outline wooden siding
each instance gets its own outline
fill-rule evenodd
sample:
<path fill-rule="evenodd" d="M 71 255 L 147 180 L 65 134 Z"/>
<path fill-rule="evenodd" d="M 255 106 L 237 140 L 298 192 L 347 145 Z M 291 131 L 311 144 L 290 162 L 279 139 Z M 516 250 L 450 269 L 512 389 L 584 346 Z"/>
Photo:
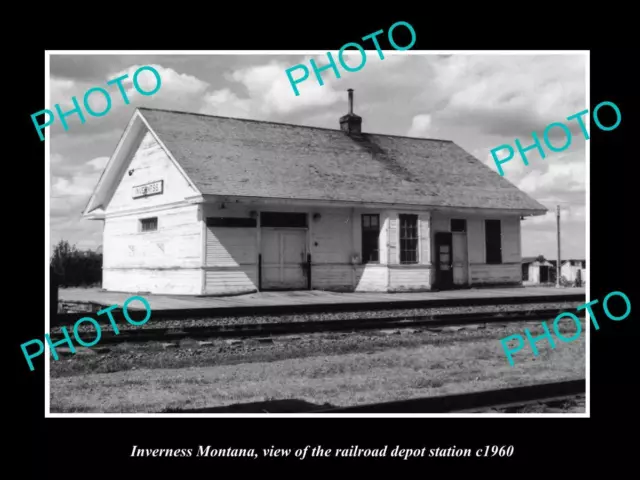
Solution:
<path fill-rule="evenodd" d="M 520 221 L 519 216 L 491 216 L 475 214 L 466 216 L 462 215 L 448 215 L 438 212 L 432 215 L 432 240 L 431 244 L 433 249 L 433 233 L 440 231 L 450 232 L 451 218 L 465 219 L 467 226 L 467 241 L 469 268 L 469 277 L 471 285 L 515 284 L 522 284 Z M 485 224 L 485 219 L 501 219 L 502 245 L 502 265 L 486 265 Z"/>
<path fill-rule="evenodd" d="M 521 247 L 520 234 L 520 217 L 508 217 L 502 219 L 501 223 L 502 235 L 502 263 L 521 263 L 521 255 L 520 251 Z"/>
<path fill-rule="evenodd" d="M 431 216 L 429 212 L 419 214 L 419 234 L 420 238 L 419 243 L 420 247 L 419 258 L 420 264 L 425 265 L 431 265 L 431 228 L 432 230 L 431 222 Z"/>
<path fill-rule="evenodd" d="M 258 288 L 258 228 L 205 227 L 206 242 L 205 249 L 205 263 L 206 267 L 204 272 L 205 294 L 238 294 L 255 292 Z M 206 224 L 206 217 L 223 217 L 246 218 L 250 216 L 251 208 L 245 206 L 226 204 L 224 209 L 220 208 L 220 204 L 206 204 L 204 208 L 203 220 Z"/>
<path fill-rule="evenodd" d="M 113 194 L 105 209 L 103 240 L 103 288 L 114 291 L 174 294 L 202 294 L 202 223 L 198 205 L 184 204 L 185 197 L 191 196 L 197 193 L 152 135 L 147 131 L 132 152 L 130 162 L 123 167 L 119 181 L 114 183 Z M 163 193 L 133 199 L 133 187 L 156 181 L 163 181 Z M 140 220 L 157 216 L 157 231 L 142 231 Z"/>
<path fill-rule="evenodd" d="M 469 264 L 484 264 L 486 255 L 485 248 L 484 218 L 475 217 L 467 219 L 468 252 Z"/>
<path fill-rule="evenodd" d="M 188 269 L 146 269 L 124 268 L 116 269 L 104 268 L 103 273 L 103 288 L 109 291 L 137 293 L 174 294 L 197 295 L 201 293 L 201 272 L 200 268 Z"/>
<path fill-rule="evenodd" d="M 126 210 L 153 207 L 182 201 L 187 197 L 197 194 L 196 190 L 191 187 L 186 179 L 152 135 L 147 131 L 133 156 L 129 165 L 125 170 L 106 209 L 107 214 Z M 163 193 L 139 198 L 132 198 L 133 187 L 156 181 L 163 180 Z M 133 170 L 132 175 L 127 172 Z"/>
<path fill-rule="evenodd" d="M 312 268 L 312 289 L 346 291 L 353 289 L 354 279 L 354 272 L 355 268 L 351 265 L 314 265 Z"/>
<path fill-rule="evenodd" d="M 173 208 L 146 214 L 127 215 L 107 218 L 104 225 L 103 268 L 152 268 L 156 267 L 171 268 L 192 268 L 201 266 L 201 230 L 197 205 Z M 152 216 L 158 216 L 158 231 L 140 232 L 140 218 L 146 218 Z"/>
<path fill-rule="evenodd" d="M 215 227 L 207 227 L 206 233 L 207 237 L 206 242 L 206 266 L 211 267 L 224 267 L 246 265 L 256 265 L 257 251 L 257 246 L 256 242 L 257 228 L 237 228 Z"/>
<path fill-rule="evenodd" d="M 399 264 L 399 250 L 398 243 L 399 229 L 398 225 L 399 221 L 398 217 L 398 213 L 394 211 L 395 212 L 388 212 L 386 227 L 388 238 L 388 251 L 387 264 Z"/>
<path fill-rule="evenodd" d="M 354 241 L 356 232 L 354 226 L 358 228 L 357 234 L 360 239 L 360 214 L 356 215 L 353 209 L 312 209 L 310 215 L 310 249 L 312 264 L 312 271 L 311 280 L 313 289 L 344 291 L 352 290 L 354 282 L 354 268 L 351 257 L 361 251 L 360 240 L 357 248 Z M 313 219 L 314 213 L 320 213 L 320 218 Z"/>
<path fill-rule="evenodd" d="M 255 265 L 242 265 L 237 267 L 221 268 L 207 267 L 205 271 L 205 294 L 236 294 L 256 292 L 258 283 L 257 276 L 257 269 Z"/>
<path fill-rule="evenodd" d="M 394 291 L 398 292 L 405 291 L 425 291 L 431 289 L 431 267 L 419 265 L 415 266 L 411 266 L 395 266 L 389 267 L 389 291 Z"/>
<path fill-rule="evenodd" d="M 388 285 L 388 269 L 386 265 L 359 265 L 355 267 L 355 291 L 387 291 Z"/>
<path fill-rule="evenodd" d="M 324 209 L 318 211 L 314 210 L 313 213 L 320 213 L 321 217 L 315 220 L 311 214 L 311 252 L 313 265 L 334 264 L 332 265 L 351 266 L 351 256 L 356 253 L 352 241 L 352 214 L 351 209 L 333 210 Z M 356 222 L 359 229 L 360 223 L 360 215 L 357 215 Z M 360 250 L 361 246 L 357 249 Z"/>
<path fill-rule="evenodd" d="M 478 264 L 470 266 L 470 270 L 471 284 L 476 285 L 522 284 L 522 268 L 519 262 L 514 264 L 506 264 L 494 265 Z"/>

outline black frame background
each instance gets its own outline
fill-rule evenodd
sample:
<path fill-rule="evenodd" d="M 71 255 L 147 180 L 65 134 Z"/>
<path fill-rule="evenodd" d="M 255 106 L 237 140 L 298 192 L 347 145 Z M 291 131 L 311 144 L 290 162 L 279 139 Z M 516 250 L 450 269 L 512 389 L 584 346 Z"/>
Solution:
<path fill-rule="evenodd" d="M 622 437 L 636 433 L 625 427 L 636 412 L 631 389 L 637 385 L 635 308 L 624 322 L 600 321 L 600 330 L 591 329 L 590 361 L 591 381 L 591 419 L 453 419 L 253 418 L 209 419 L 44 419 L 44 363 L 39 356 L 34 373 L 28 371 L 19 344 L 43 336 L 43 305 L 35 306 L 41 296 L 42 238 L 35 234 L 28 207 L 41 208 L 34 188 L 25 208 L 7 209 L 7 226 L 24 226 L 19 241 L 27 255 L 9 256 L 8 279 L 21 272 L 34 279 L 32 287 L 23 282 L 16 283 L 5 306 L 9 353 L 13 361 L 9 367 L 18 384 L 5 390 L 11 405 L 3 430 L 15 454 L 8 457 L 21 460 L 19 472 L 29 478 L 42 474 L 54 479 L 76 474 L 130 477 L 137 475 L 202 474 L 213 478 L 238 474 L 248 466 L 283 468 L 286 464 L 315 468 L 328 463 L 335 476 L 345 476 L 347 466 L 392 464 L 396 476 L 400 467 L 419 468 L 415 474 L 429 476 L 434 468 L 451 473 L 453 468 L 477 473 L 478 466 L 496 474 L 520 475 L 526 471 L 555 476 L 564 469 L 576 476 L 592 462 L 617 469 L 634 457 L 631 444 Z M 426 11 L 419 15 L 387 12 L 365 19 L 360 8 L 333 10 L 319 3 L 318 16 L 304 15 L 277 23 L 278 19 L 251 23 L 256 13 L 224 23 L 219 9 L 212 9 L 198 25 L 190 11 L 182 23 L 174 17 L 140 22 L 114 14 L 112 19 L 103 13 L 104 28 L 92 33 L 80 28 L 72 18 L 47 16 L 48 26 L 31 25 L 22 38 L 30 40 L 9 56 L 17 75 L 3 77 L 7 83 L 10 138 L 5 137 L 5 167 L 15 171 L 13 178 L 24 178 L 23 158 L 38 166 L 44 160 L 44 143 L 39 140 L 29 115 L 44 108 L 44 49 L 268 49 L 333 50 L 402 19 L 412 24 L 418 39 L 412 50 L 591 49 L 590 113 L 600 101 L 613 101 L 622 111 L 622 124 L 612 132 L 599 131 L 591 119 L 591 219 L 590 246 L 591 298 L 602 300 L 607 293 L 620 289 L 632 298 L 634 237 L 629 207 L 636 204 L 634 166 L 638 147 L 629 140 L 637 127 L 637 80 L 634 51 L 620 49 L 622 27 L 615 21 L 595 25 L 574 24 L 559 10 L 552 14 L 559 22 L 556 32 L 547 31 L 548 17 L 537 11 L 492 13 L 483 18 L 474 14 L 475 24 L 467 27 L 450 15 Z M 219 447 L 260 448 L 298 448 L 306 446 L 378 448 L 385 445 L 418 448 L 448 447 L 479 448 L 488 445 L 513 445 L 516 453 L 510 458 L 340 459 L 308 458 L 302 462 L 294 457 L 258 460 L 198 458 L 130 458 L 132 444 L 147 448 L 196 448 L 199 444 Z M 13 303 L 22 298 L 30 308 L 25 313 Z M 126 22 L 128 34 L 116 35 L 119 22 Z M 629 263 L 610 253 L 629 253 Z M 613 123 L 603 110 L 601 119 L 605 125 Z M 36 31 L 45 31 L 45 40 L 39 40 Z M 398 30 L 397 43 L 407 44 Z M 305 10 L 291 6 L 299 15 Z M 224 464 L 233 470 L 218 470 Z M 603 318 L 601 307 L 595 310 Z"/>

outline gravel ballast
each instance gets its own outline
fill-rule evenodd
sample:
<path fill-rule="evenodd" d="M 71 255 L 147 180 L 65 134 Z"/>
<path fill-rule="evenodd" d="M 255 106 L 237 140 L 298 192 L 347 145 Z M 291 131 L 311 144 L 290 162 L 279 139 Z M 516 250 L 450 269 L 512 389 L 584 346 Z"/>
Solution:
<path fill-rule="evenodd" d="M 201 318 L 174 320 L 153 320 L 153 311 L 148 322 L 140 326 L 134 326 L 125 321 L 117 321 L 117 326 L 120 331 L 131 329 L 155 329 L 159 328 L 178 329 L 186 327 L 205 327 L 209 326 L 272 323 L 302 322 L 317 321 L 344 320 L 368 318 L 392 318 L 450 314 L 526 312 L 533 310 L 555 309 L 572 311 L 583 303 L 575 302 L 563 302 L 559 303 L 542 303 L 522 305 L 497 305 L 457 307 L 382 310 L 353 312 L 319 313 L 287 315 L 241 316 L 235 317 Z M 78 319 L 87 316 L 95 319 L 99 319 L 102 329 L 112 330 L 111 324 L 102 324 L 107 319 L 93 314 L 78 314 Z M 83 322 L 78 328 L 78 332 L 91 332 L 95 329 L 90 322 Z M 143 317 L 141 312 L 135 312 L 131 317 L 140 321 Z M 61 327 L 57 326 L 51 329 L 51 334 L 61 334 Z M 67 329 L 70 333 L 74 325 L 68 325 Z"/>

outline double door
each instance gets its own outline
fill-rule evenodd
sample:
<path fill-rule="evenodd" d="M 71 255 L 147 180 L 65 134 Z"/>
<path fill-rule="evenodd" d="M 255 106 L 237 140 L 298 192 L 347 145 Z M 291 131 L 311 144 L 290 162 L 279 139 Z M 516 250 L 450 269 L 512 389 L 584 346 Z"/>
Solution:
<path fill-rule="evenodd" d="M 298 290 L 307 288 L 307 230 L 291 228 L 263 228 L 261 232 L 261 252 L 262 258 L 261 273 L 262 290 Z"/>

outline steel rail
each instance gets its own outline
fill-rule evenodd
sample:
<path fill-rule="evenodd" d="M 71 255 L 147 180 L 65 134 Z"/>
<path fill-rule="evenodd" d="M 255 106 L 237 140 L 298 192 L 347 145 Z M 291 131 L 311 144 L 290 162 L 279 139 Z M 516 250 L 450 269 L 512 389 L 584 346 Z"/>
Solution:
<path fill-rule="evenodd" d="M 556 309 L 506 312 L 490 312 L 463 314 L 448 314 L 405 317 L 367 318 L 322 321 L 239 324 L 167 328 L 128 328 L 117 335 L 110 331 L 103 331 L 100 344 L 110 343 L 164 341 L 184 339 L 238 337 L 243 338 L 288 335 L 288 334 L 398 329 L 415 328 L 421 327 L 433 328 L 479 324 L 488 324 L 546 320 L 552 319 L 566 310 Z M 578 316 L 584 317 L 584 313 L 579 312 Z"/>
<path fill-rule="evenodd" d="M 548 295 L 474 298 L 458 298 L 357 303 L 353 302 L 347 303 L 243 306 L 188 309 L 152 310 L 153 321 L 248 316 L 283 315 L 355 312 L 407 309 L 416 309 L 482 306 L 521 305 L 535 303 L 550 303 L 583 302 L 587 300 L 585 294 L 568 294 L 564 295 Z M 81 313 L 58 313 L 50 323 L 51 327 L 66 325 L 72 325 L 80 318 L 84 316 L 90 316 L 100 322 L 107 324 L 108 320 L 106 315 L 97 316 L 88 312 Z M 114 318 L 124 320 L 121 309 L 113 310 Z M 144 318 L 144 310 L 135 311 L 131 309 L 132 318 L 136 315 Z M 93 309 L 97 311 L 109 305 L 103 305 L 93 304 Z"/>

